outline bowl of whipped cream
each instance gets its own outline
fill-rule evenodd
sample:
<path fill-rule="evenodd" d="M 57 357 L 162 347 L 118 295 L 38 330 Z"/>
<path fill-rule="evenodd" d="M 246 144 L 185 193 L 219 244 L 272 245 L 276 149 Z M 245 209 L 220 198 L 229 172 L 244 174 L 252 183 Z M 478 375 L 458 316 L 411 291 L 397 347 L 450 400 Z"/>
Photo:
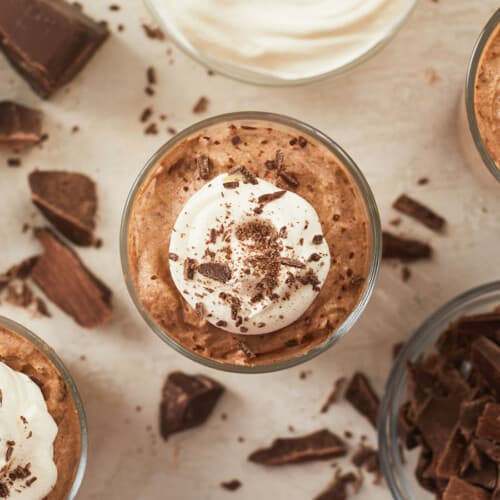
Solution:
<path fill-rule="evenodd" d="M 144 0 L 147 6 L 161 27 L 173 42 L 194 59 L 217 72 L 245 82 L 264 85 L 290 85 L 307 83 L 346 72 L 370 57 L 388 42 L 404 23 L 416 4 L 415 0 L 187 0 Z"/>

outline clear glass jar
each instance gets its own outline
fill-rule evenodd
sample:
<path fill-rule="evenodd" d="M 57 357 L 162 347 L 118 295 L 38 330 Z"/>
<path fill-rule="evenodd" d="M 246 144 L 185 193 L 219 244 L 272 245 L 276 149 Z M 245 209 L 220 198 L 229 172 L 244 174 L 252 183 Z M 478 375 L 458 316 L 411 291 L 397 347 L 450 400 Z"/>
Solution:
<path fill-rule="evenodd" d="M 399 500 L 419 500 L 434 499 L 435 495 L 423 489 L 418 483 L 414 474 L 418 449 L 406 452 L 403 460 L 399 436 L 399 415 L 400 407 L 408 400 L 407 385 L 407 363 L 416 361 L 425 353 L 434 351 L 437 339 L 450 323 L 465 315 L 489 311 L 500 305 L 500 280 L 468 291 L 458 296 L 440 308 L 423 323 L 406 343 L 395 362 L 389 375 L 380 407 L 378 425 L 379 455 L 383 472 L 394 499 Z"/>
<path fill-rule="evenodd" d="M 376 54 L 397 34 L 408 18 L 415 7 L 417 0 L 408 0 L 407 9 L 401 17 L 397 19 L 384 36 L 379 39 L 371 48 L 354 59 L 329 71 L 305 78 L 287 79 L 235 65 L 226 63 L 201 52 L 186 40 L 179 31 L 169 25 L 155 4 L 155 0 L 143 0 L 155 20 L 171 41 L 181 50 L 194 60 L 218 73 L 239 81 L 252 84 L 266 86 L 292 86 L 306 84 L 321 80 L 340 76 L 352 70 Z"/>
<path fill-rule="evenodd" d="M 79 420 L 81 436 L 81 444 L 80 457 L 75 476 L 70 492 L 68 493 L 67 500 L 71 500 L 75 499 L 82 482 L 85 472 L 87 462 L 88 444 L 88 434 L 85 414 L 82 402 L 75 384 L 68 370 L 52 348 L 41 339 L 23 326 L 5 317 L 0 316 L 0 326 L 24 338 L 34 345 L 41 353 L 45 355 L 56 368 L 69 390 L 75 406 Z"/>
<path fill-rule="evenodd" d="M 122 268 L 126 284 L 131 297 L 138 310 L 151 329 L 167 344 L 183 355 L 206 366 L 220 370 L 243 373 L 263 373 L 288 368 L 310 360 L 332 346 L 352 328 L 364 310 L 373 291 L 381 260 L 381 229 L 378 211 L 375 200 L 369 186 L 359 168 L 343 149 L 326 135 L 311 126 L 292 118 L 276 114 L 261 112 L 240 112 L 221 115 L 204 120 L 189 127 L 172 138 L 153 155 L 139 174 L 132 187 L 125 205 L 122 220 L 120 238 L 120 248 Z M 357 188 L 361 199 L 364 201 L 367 218 L 370 244 L 370 261 L 364 290 L 357 304 L 344 321 L 323 343 L 312 348 L 304 354 L 282 361 L 256 366 L 239 365 L 219 362 L 200 355 L 186 348 L 178 342 L 154 320 L 139 299 L 131 275 L 128 251 L 129 225 L 136 196 L 162 158 L 181 141 L 208 127 L 225 122 L 230 123 L 236 122 L 240 125 L 250 125 L 259 122 L 289 129 L 295 133 L 307 136 L 321 143 L 329 149 L 343 166 Z"/>
<path fill-rule="evenodd" d="M 475 105 L 475 87 L 477 75 L 482 55 L 489 42 L 491 36 L 496 32 L 500 22 L 500 7 L 486 24 L 477 41 L 473 50 L 472 55 L 467 72 L 465 86 L 463 93 L 460 99 L 458 123 L 458 128 L 459 138 L 466 161 L 485 183 L 493 187 L 497 187 L 496 182 L 500 182 L 500 168 L 495 164 L 483 142 L 479 129 L 476 116 Z"/>

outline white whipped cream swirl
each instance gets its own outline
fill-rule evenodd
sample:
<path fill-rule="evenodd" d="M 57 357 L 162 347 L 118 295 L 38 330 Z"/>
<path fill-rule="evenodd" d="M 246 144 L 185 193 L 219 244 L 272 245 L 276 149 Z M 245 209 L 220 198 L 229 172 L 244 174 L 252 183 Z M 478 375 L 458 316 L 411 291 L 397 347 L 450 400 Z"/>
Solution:
<path fill-rule="evenodd" d="M 170 242 L 170 269 L 173 280 L 182 296 L 198 313 L 200 318 L 226 331 L 241 334 L 261 334 L 273 332 L 290 324 L 302 316 L 317 296 L 328 275 L 330 264 L 330 254 L 316 210 L 304 199 L 291 191 L 283 191 L 265 180 L 253 178 L 253 183 L 240 174 L 227 175 L 223 174 L 209 181 L 187 201 L 175 223 Z"/>
<path fill-rule="evenodd" d="M 48 411 L 47 406 L 40 389 L 29 377 L 24 374 L 13 370 L 4 363 L 0 362 L 0 489 L 8 493 L 8 499 L 33 500 L 40 500 L 50 493 L 57 481 L 57 469 L 53 459 L 53 444 L 57 434 L 57 425 Z"/>

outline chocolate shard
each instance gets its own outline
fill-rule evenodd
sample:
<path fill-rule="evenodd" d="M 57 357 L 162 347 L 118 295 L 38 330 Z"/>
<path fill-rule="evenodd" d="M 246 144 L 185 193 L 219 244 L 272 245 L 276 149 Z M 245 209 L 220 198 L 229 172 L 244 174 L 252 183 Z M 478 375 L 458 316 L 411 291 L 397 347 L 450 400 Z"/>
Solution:
<path fill-rule="evenodd" d="M 358 372 L 355 373 L 346 390 L 345 397 L 358 411 L 370 421 L 376 429 L 377 424 L 377 420 L 379 403 L 379 399 L 372 387 L 368 379 L 364 374 Z"/>
<path fill-rule="evenodd" d="M 233 175 L 237 173 L 240 173 L 244 179 L 244 181 L 254 185 L 258 184 L 258 180 L 256 176 L 246 167 L 241 165 L 237 165 L 233 167 L 228 171 L 228 175 Z"/>
<path fill-rule="evenodd" d="M 326 413 L 329 409 L 339 398 L 347 381 L 346 377 L 341 377 L 335 381 L 332 391 L 325 402 L 321 408 L 320 413 Z"/>
<path fill-rule="evenodd" d="M 210 159 L 205 155 L 201 155 L 196 158 L 196 163 L 198 167 L 199 175 L 201 179 L 206 180 L 210 178 L 212 169 L 212 165 Z"/>
<path fill-rule="evenodd" d="M 226 490 L 229 491 L 235 491 L 239 489 L 242 485 L 241 481 L 237 479 L 234 479 L 229 481 L 220 483 L 221 487 Z"/>
<path fill-rule="evenodd" d="M 344 474 L 338 469 L 334 477 L 334 478 L 321 493 L 314 498 L 314 500 L 347 500 L 348 496 L 348 486 L 349 484 L 353 485 L 355 491 L 361 487 L 362 480 L 352 472 Z"/>
<path fill-rule="evenodd" d="M 493 462 L 486 457 L 482 457 L 480 467 L 469 466 L 462 475 L 462 479 L 473 485 L 482 487 L 490 491 L 494 489 L 497 483 L 498 469 L 498 465 Z"/>
<path fill-rule="evenodd" d="M 184 279 L 189 280 L 195 279 L 194 278 L 194 277 L 197 267 L 197 263 L 195 259 L 187 258 L 186 258 L 184 262 L 183 269 Z"/>
<path fill-rule="evenodd" d="M 299 181 L 296 176 L 296 175 L 290 172 L 281 171 L 278 176 L 288 185 L 293 188 L 297 188 L 299 185 Z"/>
<path fill-rule="evenodd" d="M 162 400 L 160 408 L 160 429 L 162 437 L 166 440 L 171 435 L 203 424 L 210 416 L 217 402 L 225 390 L 221 384 L 211 378 L 201 375 L 189 375 L 179 371 L 175 371 L 169 374 L 165 382 L 162 393 Z"/>
<path fill-rule="evenodd" d="M 448 479 L 453 476 L 459 475 L 462 465 L 464 461 L 467 448 L 467 443 L 466 439 L 459 428 L 457 427 L 452 433 L 449 438 L 437 461 L 436 468 L 436 476 L 440 478 Z"/>
<path fill-rule="evenodd" d="M 297 259 L 290 258 L 286 257 L 281 257 L 280 259 L 280 263 L 285 266 L 293 267 L 302 269 L 306 267 L 305 263 Z"/>
<path fill-rule="evenodd" d="M 476 448 L 478 449 L 491 460 L 500 465 L 500 444 L 496 443 L 484 438 L 479 439 L 475 439 L 473 442 Z"/>
<path fill-rule="evenodd" d="M 487 403 L 482 414 L 479 418 L 476 430 L 476 437 L 481 438 L 488 439 L 492 441 L 500 443 L 500 404 L 494 403 Z"/>
<path fill-rule="evenodd" d="M 500 397 L 500 347 L 485 336 L 478 338 L 472 345 L 471 350 L 472 357 L 471 355 L 472 362 L 482 377 L 493 393 Z"/>
<path fill-rule="evenodd" d="M 28 147 L 40 142 L 42 135 L 42 113 L 37 110 L 23 106 L 11 101 L 0 101 L 0 147 L 18 150 Z"/>
<path fill-rule="evenodd" d="M 481 488 L 474 486 L 463 480 L 455 476 L 450 479 L 441 499 L 446 500 L 490 500 L 490 494 Z"/>
<path fill-rule="evenodd" d="M 285 195 L 287 191 L 283 190 L 282 190 L 271 193 L 267 193 L 262 195 L 258 197 L 258 203 L 261 204 L 269 203 L 270 202 L 280 198 L 284 195 Z"/>
<path fill-rule="evenodd" d="M 344 457 L 347 453 L 347 447 L 341 438 L 327 430 L 325 429 L 313 433 L 299 437 L 291 438 L 281 438 L 274 440 L 270 447 L 261 449 L 255 451 L 248 457 L 249 461 L 269 466 L 283 465 L 318 460 L 323 460 L 336 457 Z"/>
<path fill-rule="evenodd" d="M 33 269 L 38 260 L 39 256 L 38 255 L 23 259 L 20 263 L 11 266 L 3 275 L 10 281 L 17 279 L 21 280 L 25 280 L 30 276 Z"/>
<path fill-rule="evenodd" d="M 39 258 L 32 270 L 31 277 L 51 301 L 68 314 L 81 326 L 87 328 L 95 328 L 111 317 L 111 290 L 87 269 L 76 254 L 64 244 L 49 230 L 39 229 L 34 233 L 44 248 L 44 252 Z"/>
<path fill-rule="evenodd" d="M 200 274 L 211 279 L 224 283 L 228 282 L 231 278 L 231 270 L 227 264 L 214 263 L 210 262 L 210 263 L 200 263 L 197 270 Z"/>
<path fill-rule="evenodd" d="M 78 173 L 59 171 L 35 171 L 28 175 L 32 201 L 57 230 L 75 244 L 83 246 L 89 246 L 95 243 L 94 231 L 95 227 L 95 218 L 97 210 L 97 197 L 95 184 L 88 176 Z"/>
<path fill-rule="evenodd" d="M 446 223 L 445 219 L 437 214 L 433 211 L 419 202 L 406 195 L 401 195 L 393 204 L 393 208 L 415 219 L 431 229 L 438 231 L 442 231 Z"/>
<path fill-rule="evenodd" d="M 399 259 L 404 262 L 413 261 L 423 259 L 430 259 L 432 255 L 432 248 L 427 244 L 417 240 L 401 238 L 386 231 L 383 231 L 383 259 Z"/>
<path fill-rule="evenodd" d="M 372 447 L 361 444 L 358 448 L 354 453 L 351 459 L 352 464 L 359 468 L 364 468 L 368 472 L 374 474 L 375 477 L 374 482 L 376 484 L 380 484 L 382 476 L 380 466 L 378 455 L 378 451 Z"/>
<path fill-rule="evenodd" d="M 61 0 L 1 0 L 0 5 L 0 48 L 5 54 L 12 65 L 41 97 L 48 98 L 59 88 L 70 81 L 85 65 L 108 36 L 108 30 L 103 24 L 95 22 L 73 5 Z"/>
<path fill-rule="evenodd" d="M 469 442 L 473 438 L 477 425 L 478 420 L 481 415 L 482 414 L 487 403 L 493 401 L 492 396 L 484 396 L 484 397 L 470 401 L 466 401 L 462 402 L 460 407 L 459 422 L 460 430 Z"/>

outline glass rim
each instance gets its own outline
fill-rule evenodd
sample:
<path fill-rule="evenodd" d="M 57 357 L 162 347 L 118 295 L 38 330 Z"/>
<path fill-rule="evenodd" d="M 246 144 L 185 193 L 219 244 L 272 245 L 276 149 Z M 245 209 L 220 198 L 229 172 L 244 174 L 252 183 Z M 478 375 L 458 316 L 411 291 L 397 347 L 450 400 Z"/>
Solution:
<path fill-rule="evenodd" d="M 471 289 L 458 295 L 440 307 L 425 320 L 416 330 L 405 344 L 394 363 L 387 379 L 380 405 L 378 420 L 378 443 L 381 468 L 393 497 L 397 500 L 417 499 L 408 483 L 404 471 L 404 465 L 399 447 L 398 420 L 401 397 L 405 392 L 407 385 L 407 362 L 416 360 L 433 345 L 436 339 L 436 330 L 443 332 L 444 328 L 459 317 L 487 304 L 500 301 L 500 281 L 495 281 Z"/>
<path fill-rule="evenodd" d="M 128 291 L 137 309 L 150 328 L 167 344 L 183 355 L 206 366 L 224 371 L 239 373 L 266 373 L 292 367 L 312 359 L 329 348 L 347 333 L 357 320 L 365 308 L 373 291 L 380 266 L 382 249 L 381 240 L 381 226 L 377 206 L 372 192 L 360 169 L 343 149 L 325 134 L 310 125 L 290 117 L 273 113 L 254 111 L 245 111 L 218 115 L 193 124 L 170 139 L 153 154 L 139 173 L 133 184 L 126 201 L 122 217 L 120 232 L 120 253 L 122 269 Z M 254 366 L 225 364 L 200 355 L 184 347 L 161 328 L 142 305 L 138 297 L 131 277 L 128 254 L 128 228 L 136 194 L 159 161 L 167 152 L 184 139 L 207 127 L 220 123 L 243 120 L 250 120 L 270 122 L 289 127 L 310 136 L 324 145 L 331 151 L 352 177 L 362 197 L 369 220 L 370 230 L 371 252 L 370 266 L 364 291 L 356 306 L 340 326 L 325 341 L 303 354 L 280 362 Z"/>
<path fill-rule="evenodd" d="M 43 340 L 31 331 L 22 325 L 4 316 L 0 316 L 0 326 L 17 334 L 29 341 L 46 356 L 57 369 L 69 389 L 77 411 L 81 434 L 81 444 L 80 459 L 73 483 L 68 494 L 68 500 L 73 500 L 76 496 L 82 483 L 86 468 L 88 455 L 88 430 L 85 413 L 82 401 L 75 383 L 70 373 L 57 353 Z"/>
<path fill-rule="evenodd" d="M 179 36 L 174 30 L 170 29 L 159 13 L 152 0 L 143 0 L 148 10 L 173 44 L 188 56 L 200 64 L 220 74 L 237 81 L 264 87 L 291 87 L 309 84 L 330 78 L 336 78 L 351 71 L 370 59 L 389 43 L 401 29 L 417 5 L 417 0 L 408 0 L 408 8 L 392 26 L 390 30 L 373 45 L 354 59 L 331 70 L 307 77 L 294 79 L 287 79 L 235 65 L 223 62 L 200 51 Z"/>
<path fill-rule="evenodd" d="M 475 85 L 481 57 L 485 48 L 489 41 L 491 36 L 500 24 L 500 8 L 498 8 L 488 21 L 478 37 L 473 49 L 467 72 L 465 86 L 465 102 L 468 125 L 474 144 L 486 167 L 497 181 L 500 182 L 500 166 L 497 166 L 491 157 L 484 143 L 480 133 L 476 115 L 474 102 L 475 100 Z"/>

